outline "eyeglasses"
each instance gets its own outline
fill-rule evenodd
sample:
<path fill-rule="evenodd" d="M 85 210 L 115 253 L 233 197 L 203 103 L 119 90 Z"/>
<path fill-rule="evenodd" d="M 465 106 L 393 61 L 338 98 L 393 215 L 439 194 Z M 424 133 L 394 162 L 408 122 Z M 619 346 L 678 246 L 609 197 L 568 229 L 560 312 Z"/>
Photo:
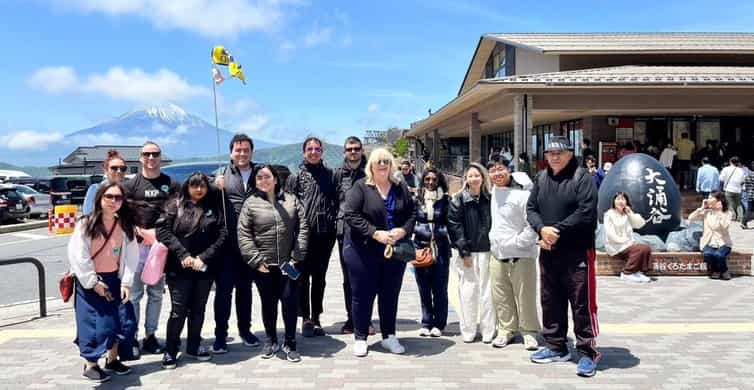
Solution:
<path fill-rule="evenodd" d="M 388 159 L 381 159 L 376 161 L 376 162 L 378 165 L 382 165 L 389 166 L 391 163 L 392 162 Z"/>
<path fill-rule="evenodd" d="M 141 155 L 142 157 L 149 158 L 159 158 L 161 154 L 161 152 L 142 152 Z"/>
<path fill-rule="evenodd" d="M 359 152 L 363 149 L 360 147 L 351 147 L 349 148 L 345 148 L 345 151 L 348 152 Z"/>
<path fill-rule="evenodd" d="M 311 152 L 320 153 L 322 152 L 322 148 L 320 147 L 308 147 L 304 150 L 306 150 L 306 152 Z"/>
<path fill-rule="evenodd" d="M 109 167 L 110 171 L 115 172 L 119 172 L 117 171 L 124 172 L 124 174 L 127 170 L 127 166 L 123 165 L 124 166 L 111 166 Z"/>
<path fill-rule="evenodd" d="M 102 196 L 109 201 L 120 202 L 123 200 L 123 196 L 122 195 L 112 194 L 107 193 Z"/>

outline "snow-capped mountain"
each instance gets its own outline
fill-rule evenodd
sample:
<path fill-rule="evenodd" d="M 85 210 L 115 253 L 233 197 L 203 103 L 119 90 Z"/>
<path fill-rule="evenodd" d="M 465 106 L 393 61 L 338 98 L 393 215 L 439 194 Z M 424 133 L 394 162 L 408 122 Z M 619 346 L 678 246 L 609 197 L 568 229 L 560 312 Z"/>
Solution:
<path fill-rule="evenodd" d="M 110 145 L 140 145 L 149 139 L 160 144 L 166 155 L 173 159 L 182 159 L 217 156 L 217 134 L 214 126 L 200 118 L 187 112 L 182 108 L 174 104 L 146 107 L 126 113 L 116 118 L 94 126 L 65 135 L 61 140 L 48 144 L 47 151 L 1 150 L 0 161 L 17 164 L 40 166 L 56 164 L 59 158 L 63 158 L 79 146 Z M 220 129 L 220 149 L 223 156 L 228 155 L 228 144 L 233 134 L 232 132 Z M 279 145 L 254 139 L 255 149 L 263 149 Z"/>

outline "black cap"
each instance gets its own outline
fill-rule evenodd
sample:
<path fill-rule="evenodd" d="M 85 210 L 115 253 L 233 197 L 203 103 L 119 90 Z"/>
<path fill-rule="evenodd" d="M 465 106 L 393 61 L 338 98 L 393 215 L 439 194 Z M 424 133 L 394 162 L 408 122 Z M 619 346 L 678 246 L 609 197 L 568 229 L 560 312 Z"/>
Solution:
<path fill-rule="evenodd" d="M 549 140 L 545 147 L 544 152 L 564 151 L 568 150 L 573 151 L 574 149 L 570 142 L 566 137 L 562 136 L 552 136 Z"/>

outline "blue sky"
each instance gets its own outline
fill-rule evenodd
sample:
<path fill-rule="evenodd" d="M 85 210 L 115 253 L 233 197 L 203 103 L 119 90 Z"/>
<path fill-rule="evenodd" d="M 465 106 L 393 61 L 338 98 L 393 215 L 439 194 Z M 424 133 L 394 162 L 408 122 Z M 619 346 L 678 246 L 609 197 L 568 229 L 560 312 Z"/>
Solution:
<path fill-rule="evenodd" d="M 24 130 L 37 142 L 86 128 L 136 108 L 170 100 L 211 123 L 213 119 L 209 51 L 216 44 L 224 44 L 244 67 L 248 83 L 245 87 L 235 80 L 227 80 L 220 88 L 221 125 L 229 130 L 242 130 L 255 137 L 276 142 L 299 142 L 306 134 L 315 133 L 336 144 L 349 134 L 361 135 L 365 129 L 382 129 L 392 126 L 404 127 L 426 115 L 428 108 L 438 109 L 455 96 L 480 35 L 490 32 L 666 31 L 753 31 L 754 5 L 752 1 L 460 1 L 439 0 L 367 1 L 250 0 L 6 0 L 0 2 L 0 45 L 4 52 L 0 75 L 0 154 L 15 132 Z"/>

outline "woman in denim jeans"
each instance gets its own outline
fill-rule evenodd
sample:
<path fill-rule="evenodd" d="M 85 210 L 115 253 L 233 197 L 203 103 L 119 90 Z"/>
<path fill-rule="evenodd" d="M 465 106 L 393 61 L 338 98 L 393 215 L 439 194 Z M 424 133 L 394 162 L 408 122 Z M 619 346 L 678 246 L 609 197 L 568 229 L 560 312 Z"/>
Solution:
<path fill-rule="evenodd" d="M 429 336 L 440 337 L 447 323 L 448 309 L 448 285 L 450 250 L 450 244 L 447 226 L 447 220 L 449 205 L 448 187 L 442 173 L 433 168 L 424 170 L 421 179 L 421 185 L 416 196 L 416 222 L 413 241 L 417 249 L 432 248 L 434 263 L 428 267 L 420 268 L 415 268 L 415 275 L 421 300 L 422 312 L 422 327 L 418 335 L 425 337 Z"/>
<path fill-rule="evenodd" d="M 709 277 L 713 279 L 731 280 L 731 275 L 728 270 L 727 259 L 731 251 L 732 243 L 729 232 L 729 228 L 732 214 L 729 210 L 728 203 L 724 194 L 720 191 L 716 191 L 703 201 L 702 207 L 697 209 L 689 215 L 689 221 L 703 221 L 703 232 L 700 242 L 700 247 L 704 255 L 704 260 L 707 264 L 710 272 Z"/>

